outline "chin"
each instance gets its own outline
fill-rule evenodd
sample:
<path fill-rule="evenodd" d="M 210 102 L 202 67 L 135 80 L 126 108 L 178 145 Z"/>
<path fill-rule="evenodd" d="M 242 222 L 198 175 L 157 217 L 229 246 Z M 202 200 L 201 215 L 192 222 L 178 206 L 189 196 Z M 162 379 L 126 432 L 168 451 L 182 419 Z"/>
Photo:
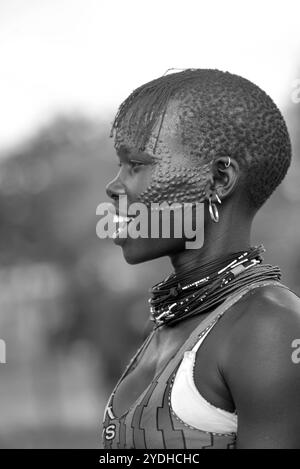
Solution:
<path fill-rule="evenodd" d="M 128 238 L 122 247 L 124 257 L 127 263 L 131 265 L 137 264 L 145 262 L 173 254 L 177 251 L 181 251 L 184 247 L 184 240 L 178 239 L 146 239 L 142 238 L 134 239 Z"/>

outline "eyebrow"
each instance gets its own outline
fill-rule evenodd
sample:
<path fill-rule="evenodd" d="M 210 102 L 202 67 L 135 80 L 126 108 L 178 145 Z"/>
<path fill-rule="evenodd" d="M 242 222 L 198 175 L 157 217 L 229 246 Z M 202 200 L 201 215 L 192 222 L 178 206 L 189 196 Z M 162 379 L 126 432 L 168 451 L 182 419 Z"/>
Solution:
<path fill-rule="evenodd" d="M 131 149 L 125 145 L 121 145 L 118 149 L 117 147 L 116 150 L 117 155 L 121 158 L 129 159 L 130 154 L 132 153 Z M 134 152 L 134 156 L 142 158 L 147 158 L 151 160 L 158 160 L 160 159 L 158 156 L 152 155 L 144 151 L 136 150 L 138 151 Z"/>

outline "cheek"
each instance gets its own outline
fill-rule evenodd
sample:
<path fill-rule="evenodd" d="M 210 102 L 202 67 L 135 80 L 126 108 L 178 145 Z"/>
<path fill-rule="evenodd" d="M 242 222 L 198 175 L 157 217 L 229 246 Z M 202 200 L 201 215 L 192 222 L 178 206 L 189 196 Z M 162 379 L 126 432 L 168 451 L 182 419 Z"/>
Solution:
<path fill-rule="evenodd" d="M 167 202 L 168 204 L 177 203 L 189 203 L 203 200 L 205 195 L 205 188 L 209 178 L 211 167 L 210 163 L 201 166 L 179 165 L 172 164 L 171 158 L 166 158 L 152 168 L 150 183 L 145 190 L 139 194 L 138 201 L 148 205 L 151 203 L 158 203 Z"/>
<path fill-rule="evenodd" d="M 144 189 L 149 187 L 153 178 L 153 172 L 151 166 L 149 166 L 131 176 L 128 179 L 124 181 L 128 191 L 132 196 L 132 200 L 139 201 L 139 196 L 146 190 Z"/>

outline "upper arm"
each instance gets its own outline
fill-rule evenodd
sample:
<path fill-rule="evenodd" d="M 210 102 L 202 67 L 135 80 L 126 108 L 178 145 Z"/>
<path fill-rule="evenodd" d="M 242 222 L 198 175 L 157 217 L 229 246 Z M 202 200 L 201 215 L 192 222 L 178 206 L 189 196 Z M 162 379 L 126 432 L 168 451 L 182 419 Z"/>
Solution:
<path fill-rule="evenodd" d="M 292 356 L 295 351 L 292 344 L 296 339 L 300 339 L 300 312 L 299 303 L 285 306 L 279 302 L 264 298 L 253 302 L 249 308 L 239 320 L 232 333 L 226 367 L 224 374 L 237 409 L 238 421 L 237 448 L 300 448 L 300 363 L 293 361 Z"/>

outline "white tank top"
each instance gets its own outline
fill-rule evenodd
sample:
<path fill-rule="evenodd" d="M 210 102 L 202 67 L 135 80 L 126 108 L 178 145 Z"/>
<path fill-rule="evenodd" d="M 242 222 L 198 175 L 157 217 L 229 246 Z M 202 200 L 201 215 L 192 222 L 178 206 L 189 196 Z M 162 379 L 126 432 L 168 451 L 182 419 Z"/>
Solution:
<path fill-rule="evenodd" d="M 203 431 L 218 433 L 226 433 L 237 432 L 237 414 L 216 407 L 203 398 L 195 386 L 194 377 L 194 368 L 196 353 L 201 344 L 216 322 L 214 322 L 211 326 L 191 350 L 186 351 L 176 374 L 171 393 L 171 406 L 174 413 L 185 423 Z"/>

